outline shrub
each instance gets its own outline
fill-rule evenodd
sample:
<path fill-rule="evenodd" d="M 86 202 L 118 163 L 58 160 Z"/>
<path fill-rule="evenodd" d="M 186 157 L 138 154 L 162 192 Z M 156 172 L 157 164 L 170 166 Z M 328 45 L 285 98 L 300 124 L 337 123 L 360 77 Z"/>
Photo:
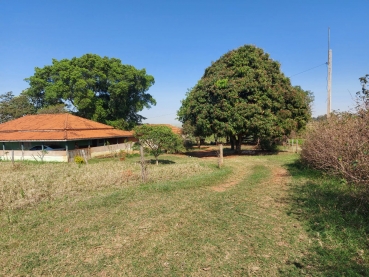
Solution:
<path fill-rule="evenodd" d="M 348 113 L 333 114 L 328 120 L 316 123 L 307 134 L 306 139 L 302 147 L 301 158 L 307 164 L 318 169 L 340 177 L 349 183 L 364 189 L 365 195 L 369 196 L 369 133 L 368 129 L 369 125 L 369 111 L 362 110 L 354 114 Z"/>
<path fill-rule="evenodd" d="M 278 149 L 277 142 L 271 139 L 260 139 L 259 144 L 260 148 L 263 150 L 269 151 L 272 152 L 276 152 Z"/>
<path fill-rule="evenodd" d="M 84 158 L 78 155 L 74 157 L 74 159 L 75 163 L 80 164 L 84 164 L 85 162 Z"/>
<path fill-rule="evenodd" d="M 118 153 L 118 158 L 119 156 L 120 160 L 125 160 L 127 154 L 124 150 L 120 150 Z"/>

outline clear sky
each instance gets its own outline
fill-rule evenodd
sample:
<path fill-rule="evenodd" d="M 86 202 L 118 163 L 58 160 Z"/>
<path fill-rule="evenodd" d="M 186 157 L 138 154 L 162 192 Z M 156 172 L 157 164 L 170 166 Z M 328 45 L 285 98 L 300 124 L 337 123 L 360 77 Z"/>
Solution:
<path fill-rule="evenodd" d="M 206 68 L 228 51 L 246 44 L 253 44 L 270 54 L 271 58 L 280 62 L 283 73 L 291 79 L 293 85 L 299 85 L 305 90 L 311 90 L 315 96 L 313 111 L 314 116 L 326 114 L 327 58 L 328 49 L 327 42 L 328 27 L 331 27 L 331 48 L 333 52 L 332 87 L 332 110 L 346 110 L 354 105 L 353 98 L 356 92 L 361 89 L 358 78 L 369 73 L 369 0 L 289 0 L 270 1 L 260 0 L 235 0 L 231 1 L 209 0 L 188 0 L 184 1 L 170 0 L 137 0 L 133 1 L 117 0 L 0 0 L 0 94 L 11 91 L 16 95 L 29 86 L 23 79 L 34 75 L 34 68 L 51 64 L 52 58 L 60 59 L 77 57 L 90 53 L 122 59 L 122 63 L 132 65 L 139 69 L 145 68 L 147 73 L 154 76 L 156 84 L 148 90 L 157 101 L 157 105 L 141 112 L 148 123 L 168 123 L 180 126 L 179 122 L 174 119 L 188 88 L 193 87 L 202 76 Z M 313 67 L 314 69 L 298 74 Z"/>

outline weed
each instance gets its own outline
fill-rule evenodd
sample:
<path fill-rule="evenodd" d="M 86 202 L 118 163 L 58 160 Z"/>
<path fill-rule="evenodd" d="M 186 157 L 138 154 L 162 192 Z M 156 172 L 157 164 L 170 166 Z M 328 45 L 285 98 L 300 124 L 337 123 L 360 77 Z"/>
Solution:
<path fill-rule="evenodd" d="M 85 162 L 84 158 L 78 155 L 74 157 L 74 160 L 76 164 L 84 164 Z"/>

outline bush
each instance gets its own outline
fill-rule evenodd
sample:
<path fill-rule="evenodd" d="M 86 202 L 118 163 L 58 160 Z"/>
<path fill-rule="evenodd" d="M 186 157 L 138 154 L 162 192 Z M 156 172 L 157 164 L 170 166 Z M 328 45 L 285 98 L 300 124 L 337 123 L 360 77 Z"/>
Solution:
<path fill-rule="evenodd" d="M 123 150 L 119 150 L 118 155 L 118 156 L 120 159 L 121 160 L 125 160 L 127 153 Z"/>
<path fill-rule="evenodd" d="M 368 129 L 369 125 L 369 111 L 362 110 L 354 114 L 346 113 L 334 114 L 328 120 L 316 123 L 307 134 L 306 139 L 302 147 L 301 158 L 306 164 L 318 169 L 343 178 L 347 182 L 363 189 L 364 194 L 369 197 L 369 133 Z"/>
<path fill-rule="evenodd" d="M 74 157 L 74 159 L 75 163 L 80 164 L 84 164 L 85 162 L 84 158 L 78 155 Z"/>
<path fill-rule="evenodd" d="M 262 150 L 270 151 L 271 152 L 276 152 L 278 149 L 278 147 L 275 141 L 271 139 L 260 139 L 259 145 Z"/>

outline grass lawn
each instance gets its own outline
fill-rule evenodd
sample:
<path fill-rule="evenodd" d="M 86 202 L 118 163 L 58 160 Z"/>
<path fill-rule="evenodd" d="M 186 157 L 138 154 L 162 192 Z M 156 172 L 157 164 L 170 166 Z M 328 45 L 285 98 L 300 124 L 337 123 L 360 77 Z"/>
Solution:
<path fill-rule="evenodd" d="M 138 157 L 120 161 L 114 159 L 91 162 L 87 165 L 65 164 L 21 164 L 14 166 L 6 162 L 0 163 L 0 276 L 233 276 L 364 276 L 368 275 L 367 244 L 367 222 L 363 207 L 356 212 L 356 221 L 350 217 L 353 207 L 346 187 L 339 186 L 343 196 L 329 194 L 329 189 L 336 186 L 324 177 L 296 165 L 297 154 L 281 154 L 262 156 L 234 156 L 225 158 L 224 167 L 218 170 L 216 159 L 171 155 L 159 156 L 160 166 L 149 165 L 149 183 L 140 184 L 140 169 L 136 162 Z M 353 222 L 361 226 L 351 226 Z M 340 201 L 332 201 L 338 197 Z"/>

